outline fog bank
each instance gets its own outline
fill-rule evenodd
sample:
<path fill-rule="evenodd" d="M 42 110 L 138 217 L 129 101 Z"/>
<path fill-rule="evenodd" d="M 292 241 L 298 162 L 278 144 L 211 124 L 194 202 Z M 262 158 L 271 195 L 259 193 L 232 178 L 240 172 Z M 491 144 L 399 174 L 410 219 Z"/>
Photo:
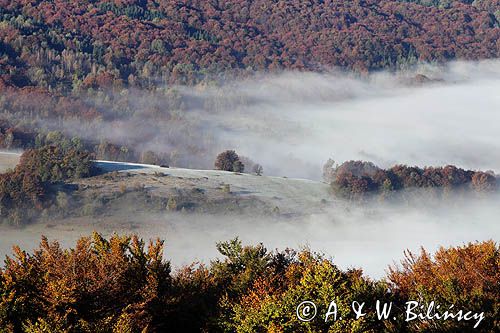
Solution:
<path fill-rule="evenodd" d="M 220 86 L 167 87 L 152 94 L 138 91 L 126 91 L 136 107 L 134 115 L 116 120 L 78 126 L 65 121 L 65 129 L 73 134 L 104 139 L 158 152 L 178 151 L 181 156 L 177 162 L 180 166 L 211 169 L 216 153 L 230 148 L 264 166 L 264 174 L 320 180 L 322 166 L 330 156 L 338 162 L 355 159 L 369 160 L 383 168 L 398 163 L 422 166 L 437 166 L 453 164 L 463 168 L 500 171 L 500 60 L 473 63 L 455 62 L 444 67 L 424 66 L 406 72 L 392 73 L 378 73 L 362 78 L 343 73 L 284 73 L 272 76 L 264 75 L 243 81 L 226 82 Z M 264 243 L 270 249 L 309 245 L 311 249 L 331 255 L 341 267 L 361 267 L 372 277 L 382 277 L 388 264 L 400 260 L 405 249 L 417 251 L 421 245 L 432 252 L 439 246 L 454 246 L 477 240 L 500 239 L 500 207 L 498 194 L 488 198 L 475 198 L 464 203 L 450 202 L 437 203 L 434 207 L 415 205 L 333 206 L 327 212 L 298 219 L 272 220 L 257 220 L 249 216 L 225 216 L 177 214 L 104 217 L 92 220 L 74 219 L 52 225 L 32 225 L 23 230 L 1 229 L 0 234 L 0 255 L 5 255 L 16 242 L 26 249 L 34 247 L 41 234 L 61 240 L 65 246 L 72 246 L 77 237 L 88 234 L 95 229 L 109 235 L 113 232 L 128 233 L 136 232 L 145 238 L 158 237 L 166 239 L 166 255 L 177 266 L 197 260 L 208 261 L 216 256 L 215 242 L 238 236 L 248 244 Z M 175 118 L 162 118 L 163 110 L 171 116 L 180 111 L 169 106 L 173 94 L 182 101 L 183 111 Z M 152 103 L 161 111 L 152 118 L 148 103 Z M 427 76 L 414 79 L 418 73 Z"/>
<path fill-rule="evenodd" d="M 1 228 L 0 257 L 10 253 L 11 246 L 17 244 L 27 251 L 36 247 L 42 234 L 57 240 L 66 247 L 74 246 L 77 237 L 88 236 L 94 229 L 108 236 L 115 232 L 122 234 L 136 233 L 146 239 L 160 238 L 165 240 L 165 258 L 171 260 L 174 267 L 190 264 L 195 261 L 206 263 L 219 256 L 215 247 L 216 242 L 239 237 L 246 244 L 258 244 L 262 242 L 269 250 L 290 248 L 299 249 L 304 246 L 333 258 L 334 263 L 345 269 L 352 267 L 362 268 L 366 274 L 374 278 L 383 277 L 388 266 L 403 259 L 403 251 L 407 249 L 417 253 L 422 246 L 432 253 L 441 246 L 458 246 L 469 242 L 500 239 L 500 228 L 498 224 L 500 214 L 499 195 L 493 197 L 471 199 L 467 204 L 452 202 L 435 203 L 431 208 L 423 208 L 421 204 L 399 205 L 388 205 L 384 204 L 369 206 L 347 205 L 337 205 L 324 214 L 317 214 L 298 219 L 257 218 L 249 216 L 221 216 L 192 214 L 132 215 L 92 219 L 70 219 L 60 223 L 31 225 L 21 230 Z"/>
<path fill-rule="evenodd" d="M 384 168 L 396 162 L 422 166 L 452 164 L 471 169 L 500 169 L 500 135 L 496 124 L 500 123 L 500 59 L 478 62 L 455 62 L 444 65 L 423 65 L 395 73 L 381 72 L 362 77 L 339 71 L 323 73 L 284 72 L 280 74 L 255 74 L 252 78 L 201 84 L 195 87 L 177 86 L 159 87 L 153 91 L 126 89 L 117 92 L 97 93 L 83 98 L 102 112 L 104 118 L 91 122 L 83 122 L 69 119 L 40 121 L 40 127 L 63 130 L 70 135 L 127 146 L 140 151 L 151 150 L 170 159 L 169 164 L 180 167 L 211 169 L 216 155 L 222 150 L 231 149 L 263 165 L 265 173 L 269 175 L 319 179 L 322 165 L 332 156 L 337 162 L 354 159 L 370 160 Z"/>
<path fill-rule="evenodd" d="M 261 97 L 260 102 L 236 112 L 230 117 L 225 115 L 212 121 L 215 131 L 228 145 L 260 162 L 269 173 L 274 174 L 318 179 L 321 165 L 330 157 L 339 162 L 354 159 L 369 160 L 384 168 L 398 163 L 423 166 L 455 164 L 469 169 L 500 170 L 500 134 L 498 125 L 500 121 L 500 61 L 478 64 L 456 63 L 445 69 L 430 68 L 417 71 L 426 74 L 429 78 L 442 80 L 419 86 L 406 86 L 401 76 L 380 73 L 363 80 L 316 74 L 297 74 L 289 73 L 279 77 L 265 79 L 261 84 L 242 88 L 248 95 Z"/>

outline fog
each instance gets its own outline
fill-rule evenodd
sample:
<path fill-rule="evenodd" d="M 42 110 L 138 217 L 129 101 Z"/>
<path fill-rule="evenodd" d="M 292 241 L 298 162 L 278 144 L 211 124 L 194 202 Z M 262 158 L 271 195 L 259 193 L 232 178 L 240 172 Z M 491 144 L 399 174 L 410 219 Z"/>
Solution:
<path fill-rule="evenodd" d="M 171 228 L 164 233 L 167 237 L 167 254 L 170 249 L 174 265 L 190 263 L 194 258 L 206 262 L 217 255 L 214 245 L 217 241 L 230 239 L 237 236 L 247 244 L 257 244 L 261 242 L 270 250 L 290 247 L 297 249 L 306 246 L 312 250 L 332 257 L 334 263 L 345 269 L 352 267 L 362 268 L 366 274 L 374 278 L 384 277 L 388 265 L 401 261 L 405 248 L 418 254 L 421 246 L 432 252 L 443 246 L 454 246 L 491 239 L 500 240 L 500 229 L 497 218 L 500 213 L 499 196 L 489 200 L 471 202 L 460 207 L 446 205 L 432 210 L 414 207 L 394 207 L 382 205 L 368 209 L 364 207 L 352 207 L 348 210 L 333 209 L 327 213 L 296 220 L 258 220 L 249 218 L 215 219 L 207 221 L 203 218 L 174 222 Z"/>
<path fill-rule="evenodd" d="M 284 73 L 276 75 L 257 75 L 249 79 L 195 87 L 167 87 L 170 97 L 173 90 L 183 103 L 182 123 L 146 117 L 148 99 L 157 106 L 168 108 L 164 92 L 148 93 L 137 91 L 126 91 L 136 103 L 137 111 L 130 117 L 83 126 L 66 121 L 63 127 L 72 134 L 105 139 L 118 144 L 127 143 L 139 149 L 150 149 L 160 153 L 176 150 L 183 156 L 177 165 L 198 168 L 211 168 L 216 154 L 225 149 L 232 149 L 263 165 L 265 175 L 284 176 L 320 180 L 322 166 L 329 157 L 338 162 L 360 159 L 371 161 L 384 168 L 398 163 L 422 166 L 436 166 L 452 164 L 469 169 L 500 171 L 500 60 L 478 62 L 456 62 L 441 66 L 427 65 L 396 73 L 376 73 L 364 78 L 339 71 L 326 74 L 308 73 Z M 294 219 L 258 219 L 242 216 L 213 216 L 173 214 L 145 216 L 129 216 L 121 222 L 85 222 L 72 221 L 50 228 L 35 224 L 22 230 L 1 229 L 0 255 L 6 254 L 12 244 L 17 243 L 31 249 L 42 233 L 60 239 L 65 246 L 73 245 L 75 238 L 96 229 L 108 235 L 113 232 L 137 232 L 145 238 L 158 237 L 166 239 L 166 255 L 177 266 L 197 260 L 206 261 L 216 256 L 215 242 L 239 236 L 246 244 L 264 243 L 269 249 L 306 246 L 332 256 L 341 267 L 362 267 L 371 277 L 381 277 L 389 264 L 400 260 L 405 249 L 416 251 L 422 246 L 432 251 L 441 246 L 460 245 L 470 241 L 500 240 L 500 227 L 497 220 L 500 215 L 499 195 L 460 202 L 436 202 L 430 207 L 421 204 L 399 205 L 380 204 L 367 206 L 340 204 L 323 213 Z M 418 74 L 424 74 L 430 81 L 423 84 L 414 78 Z M 186 146 L 199 146 L 198 153 L 185 153 Z"/>
<path fill-rule="evenodd" d="M 394 73 L 381 72 L 363 76 L 336 71 L 321 74 L 292 72 L 270 75 L 256 74 L 244 80 L 229 80 L 217 83 L 208 82 L 194 87 L 175 86 L 161 87 L 152 92 L 133 89 L 87 97 L 87 101 L 103 112 L 103 119 L 89 123 L 68 119 L 61 121 L 44 120 L 40 127 L 64 130 L 69 134 L 93 140 L 102 140 L 130 147 L 140 151 L 150 150 L 171 157 L 170 165 L 182 167 L 211 169 L 216 155 L 222 150 L 231 149 L 263 165 L 266 175 L 320 179 L 321 167 L 331 156 L 338 162 L 354 159 L 369 160 L 383 167 L 398 163 L 423 166 L 453 164 L 472 169 L 498 169 L 500 161 L 500 143 L 497 125 L 500 121 L 500 60 L 489 60 L 478 62 L 455 62 L 444 65 L 424 65 Z"/>
<path fill-rule="evenodd" d="M 385 168 L 396 163 L 424 166 L 454 164 L 471 169 L 498 170 L 500 165 L 500 136 L 499 132 L 500 114 L 500 61 L 489 65 L 456 63 L 441 72 L 424 68 L 420 71 L 432 78 L 445 80 L 418 87 L 404 86 L 402 77 L 397 75 L 379 74 L 363 80 L 356 80 L 343 76 L 339 78 L 310 74 L 303 77 L 292 74 L 266 79 L 257 85 L 240 88 L 250 95 L 265 96 L 264 100 L 249 107 L 244 108 L 231 117 L 218 117 L 213 123 L 220 136 L 239 152 L 260 162 L 270 174 L 319 179 L 320 166 L 331 156 L 338 162 L 354 159 L 368 160 Z"/>
<path fill-rule="evenodd" d="M 422 204 L 397 205 L 379 204 L 366 206 L 352 205 L 336 205 L 324 213 L 295 219 L 258 218 L 247 216 L 221 216 L 179 213 L 118 216 L 114 218 L 100 218 L 92 220 L 72 219 L 63 223 L 31 225 L 21 230 L 3 229 L 0 250 L 2 256 L 8 253 L 14 244 L 19 244 L 24 249 L 30 250 L 36 247 L 42 234 L 59 241 L 65 247 L 74 246 L 78 237 L 87 236 L 94 230 L 109 236 L 114 233 L 125 234 L 135 233 L 146 239 L 165 239 L 165 258 L 172 261 L 174 269 L 195 262 L 207 263 L 220 256 L 216 250 L 216 243 L 238 237 L 247 245 L 255 245 L 262 242 L 269 250 L 299 249 L 307 247 L 316 252 L 323 253 L 341 268 L 362 268 L 365 274 L 373 278 L 383 278 L 389 265 L 398 264 L 403 258 L 403 251 L 407 249 L 418 254 L 421 246 L 432 253 L 441 246 L 445 247 L 462 245 L 472 242 L 492 239 L 498 241 L 500 237 L 498 219 L 500 215 L 499 194 L 489 198 L 471 198 L 466 201 L 436 202 L 425 209 Z"/>

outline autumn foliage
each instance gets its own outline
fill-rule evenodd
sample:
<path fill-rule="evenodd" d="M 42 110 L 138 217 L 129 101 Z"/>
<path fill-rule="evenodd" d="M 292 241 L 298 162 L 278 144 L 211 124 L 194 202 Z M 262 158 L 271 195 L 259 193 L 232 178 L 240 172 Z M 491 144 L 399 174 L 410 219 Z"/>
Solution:
<path fill-rule="evenodd" d="M 349 161 L 334 167 L 332 162 L 327 163 L 324 170 L 325 180 L 330 182 L 334 192 L 344 197 L 354 199 L 364 198 L 369 195 L 379 195 L 386 196 L 401 190 L 413 190 L 417 189 L 429 191 L 440 191 L 445 193 L 461 191 L 472 191 L 478 193 L 489 193 L 497 190 L 497 178 L 493 172 L 488 172 L 465 170 L 452 165 L 441 167 L 412 167 L 404 165 L 396 165 L 388 169 L 382 169 L 369 162 L 359 161 Z"/>
<path fill-rule="evenodd" d="M 245 166 L 241 161 L 237 153 L 233 150 L 227 150 L 217 155 L 214 165 L 217 170 L 229 171 L 238 172 L 243 172 Z"/>
<path fill-rule="evenodd" d="M 0 8 L 0 47 L 3 85 L 34 86 L 60 90 L 109 88 L 127 85 L 149 87 L 159 82 L 194 83 L 210 73 L 218 75 L 229 72 L 243 73 L 247 70 L 268 70 L 293 69 L 321 70 L 327 67 L 338 66 L 361 71 L 401 66 L 418 61 L 440 61 L 459 58 L 466 59 L 494 58 L 499 56 L 498 2 L 493 0 L 479 1 L 447 1 L 446 5 L 440 5 L 438 1 L 390 1 L 270 1 L 263 0 L 251 1 L 159 0 L 137 1 L 65 1 L 61 0 L 29 1 L 2 0 Z"/>
<path fill-rule="evenodd" d="M 183 84 L 204 87 L 236 77 L 241 78 L 257 72 L 280 72 L 286 70 L 325 72 L 337 67 L 363 74 L 381 69 L 391 70 L 408 68 L 419 62 L 443 62 L 455 59 L 473 60 L 500 57 L 499 5 L 497 0 L 427 0 L 293 1 L 243 0 L 233 1 L 182 0 L 78 1 L 50 0 L 36 1 L 0 0 L 0 148 L 35 148 L 37 137 L 55 129 L 75 133 L 68 129 L 76 125 L 88 136 L 83 148 L 96 153 L 97 158 L 125 161 L 148 162 L 187 167 L 195 154 L 206 162 L 205 167 L 212 163 L 213 151 L 207 152 L 206 137 L 197 126 L 189 128 L 182 118 L 189 106 L 174 92 L 164 97 L 161 92 L 165 88 Z M 165 131 L 160 121 L 167 121 L 171 127 L 188 133 L 192 142 L 183 144 L 180 150 L 175 133 L 162 134 L 161 146 L 177 148 L 166 152 L 152 152 L 127 140 L 110 139 L 105 128 L 93 136 L 91 131 L 106 121 L 113 122 L 117 132 L 127 132 L 130 128 L 119 128 L 133 115 L 140 119 L 152 119 L 146 129 L 134 128 L 146 144 L 158 138 L 151 134 Z M 138 112 L 137 90 L 158 93 L 169 103 L 158 103 L 148 95 L 144 114 Z"/>
<path fill-rule="evenodd" d="M 91 176 L 92 168 L 92 159 L 90 154 L 72 147 L 66 149 L 60 146 L 45 146 L 39 149 L 29 149 L 23 153 L 18 164 L 14 170 L 0 175 L 0 222 L 7 222 L 14 225 L 19 225 L 28 221 L 44 207 L 50 203 L 49 198 L 52 184 L 72 179 Z"/>
<path fill-rule="evenodd" d="M 265 332 L 417 332 L 430 329 L 442 332 L 471 331 L 471 322 L 441 321 L 408 323 L 403 320 L 377 320 L 371 307 L 368 315 L 356 320 L 349 316 L 351 301 L 360 300 L 373 305 L 377 299 L 394 303 L 395 307 L 402 308 L 407 300 L 434 301 L 485 312 L 486 316 L 478 331 L 491 332 L 499 329 L 500 290 L 498 284 L 500 269 L 500 247 L 491 241 L 438 250 L 434 256 L 423 250 L 419 256 L 408 253 L 401 266 L 391 266 L 387 279 L 375 281 L 364 276 L 361 270 L 353 269 L 345 271 L 338 268 L 332 260 L 308 250 L 297 252 L 291 250 L 269 252 L 262 244 L 255 246 L 243 246 L 238 239 L 220 243 L 216 246 L 223 257 L 206 266 L 193 264 L 172 272 L 169 263 L 163 259 L 163 242 L 156 240 L 147 244 L 135 236 L 113 236 L 108 240 L 95 233 L 79 240 L 74 249 L 64 249 L 57 243 L 43 238 L 39 248 L 30 254 L 16 247 L 0 272 L 0 328 L 5 332 Z M 327 309 L 320 309 L 319 318 L 309 322 L 298 321 L 295 312 L 296 307 L 302 300 L 310 300 L 320 304 L 327 304 L 334 299 L 338 303 L 339 313 L 346 319 L 326 323 L 321 317 Z"/>
<path fill-rule="evenodd" d="M 499 329 L 500 321 L 500 247 L 492 241 L 479 244 L 470 244 L 460 247 L 446 249 L 441 247 L 434 255 L 422 248 L 419 255 L 406 251 L 405 258 L 402 262 L 400 267 L 390 267 L 388 278 L 399 294 L 403 298 L 423 300 L 427 302 L 435 301 L 444 304 L 453 304 L 457 307 L 467 308 L 473 311 L 485 311 L 492 319 L 482 331 L 495 331 Z M 425 322 L 412 325 L 411 329 L 415 331 L 423 331 L 431 329 L 433 323 Z M 449 325 L 444 328 L 451 329 Z"/>

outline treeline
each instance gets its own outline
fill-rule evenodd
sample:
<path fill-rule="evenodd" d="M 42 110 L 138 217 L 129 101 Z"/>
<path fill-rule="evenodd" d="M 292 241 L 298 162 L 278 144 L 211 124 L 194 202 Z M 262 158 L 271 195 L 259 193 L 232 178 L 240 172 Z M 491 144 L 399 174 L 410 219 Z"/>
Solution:
<path fill-rule="evenodd" d="M 321 70 L 326 67 L 337 66 L 360 71 L 402 67 L 419 61 L 442 61 L 452 59 L 477 59 L 499 57 L 500 31 L 497 14 L 499 8 L 497 0 L 453 1 L 416 1 L 367 0 L 357 1 L 286 1 L 248 0 L 228 1 L 183 0 L 79 1 L 47 0 L 34 3 L 29 1 L 1 0 L 0 12 L 0 86 L 33 87 L 68 93 L 81 90 L 128 86 L 150 88 L 166 83 L 181 83 L 192 84 L 212 75 L 216 77 L 230 72 L 243 75 L 247 71 L 260 71 L 288 69 L 309 70 Z M 428 8 L 407 1 L 434 5 Z"/>
<path fill-rule="evenodd" d="M 92 156 L 87 152 L 80 150 L 76 147 L 63 147 L 59 145 L 50 145 L 37 149 L 29 149 L 22 154 L 19 164 L 13 170 L 0 175 L 0 222 L 5 222 L 9 224 L 18 226 L 28 222 L 48 206 L 52 205 L 54 200 L 53 185 L 68 180 L 91 176 L 92 170 Z"/>
<path fill-rule="evenodd" d="M 153 93 L 145 91 L 141 92 L 133 91 L 117 94 L 110 92 L 99 94 L 101 96 L 88 99 L 84 96 L 80 99 L 55 96 L 37 101 L 40 95 L 32 92 L 19 96 L 9 93 L 0 97 L 0 149 L 13 150 L 37 149 L 47 145 L 57 145 L 63 147 L 76 147 L 90 152 L 99 160 L 107 160 L 192 168 L 211 168 L 216 155 L 218 143 L 204 124 L 204 120 L 190 115 L 187 109 L 200 107 L 223 110 L 222 104 L 232 102 L 218 96 L 214 96 L 202 102 L 188 96 L 184 96 L 173 89 L 167 89 Z M 262 173 L 262 167 L 245 157 L 241 157 L 247 172 Z M 122 133 L 115 137 L 112 133 Z"/>
<path fill-rule="evenodd" d="M 130 90 L 100 92 L 96 94 L 90 92 L 68 97 L 60 94 L 48 94 L 35 89 L 17 90 L 9 87 L 6 91 L 0 91 L 0 149 L 25 149 L 41 147 L 46 143 L 78 141 L 83 148 L 95 154 L 97 159 L 154 164 L 164 164 L 200 168 L 199 164 L 190 164 L 194 161 L 206 160 L 204 167 L 209 167 L 216 152 L 211 150 L 214 145 L 213 139 L 200 121 L 192 118 L 186 111 L 191 105 L 189 97 L 180 95 L 174 88 L 167 88 L 153 92 Z M 122 135 L 113 136 L 114 132 Z M 158 148 L 154 152 L 151 147 Z"/>
<path fill-rule="evenodd" d="M 414 3 L 426 6 L 433 6 L 443 8 L 450 8 L 455 5 L 459 5 L 463 4 L 467 5 L 471 5 L 481 10 L 487 11 L 495 15 L 498 21 L 500 17 L 500 3 L 496 0 L 400 0 L 404 2 Z"/>
<path fill-rule="evenodd" d="M 268 251 L 263 245 L 245 246 L 237 239 L 217 244 L 217 248 L 223 257 L 206 265 L 194 264 L 172 271 L 169 262 L 163 259 L 163 242 L 158 240 L 147 244 L 135 236 L 131 237 L 114 235 L 108 240 L 96 233 L 89 237 L 81 238 L 73 249 L 64 249 L 57 243 L 43 238 L 39 248 L 31 254 L 16 247 L 12 256 L 6 259 L 4 268 L 0 272 L 0 329 L 4 332 L 297 332 L 470 332 L 491 332 L 500 330 L 500 290 L 497 285 L 500 278 L 500 247 L 492 241 L 471 244 L 447 249 L 441 248 L 433 256 L 424 250 L 418 255 L 407 253 L 401 265 L 391 267 L 386 278 L 379 280 L 368 279 L 359 269 L 342 270 L 330 259 L 309 250 Z M 453 304 L 456 311 L 462 310 L 485 314 L 476 331 L 473 327 L 479 320 L 405 320 L 405 302 L 415 300 L 424 305 L 433 302 L 447 308 Z M 301 322 L 297 317 L 296 307 L 306 299 L 318 305 L 318 317 L 308 322 Z M 378 320 L 375 314 L 375 301 L 391 302 L 394 319 Z M 341 320 L 323 320 L 330 301 L 336 301 Z M 356 320 L 351 308 L 352 301 L 366 302 L 365 315 Z"/>
<path fill-rule="evenodd" d="M 381 169 L 370 162 L 360 161 L 351 161 L 345 162 L 339 166 L 333 160 L 329 160 L 324 167 L 323 174 L 324 180 L 330 183 L 334 193 L 349 199 L 362 199 L 369 196 L 376 195 L 383 197 L 388 197 L 396 191 L 422 189 L 429 191 L 444 193 L 463 191 L 474 191 L 478 193 L 485 193 L 497 191 L 497 178 L 492 171 L 487 172 L 466 170 L 450 165 L 443 167 L 429 167 L 421 168 L 414 166 L 396 165 L 389 169 Z"/>
<path fill-rule="evenodd" d="M 71 137 L 58 130 L 48 130 L 41 128 L 32 129 L 31 126 L 19 125 L 13 125 L 9 122 L 0 120 L 0 149 L 13 150 L 38 149 L 48 145 L 56 145 L 64 149 L 68 147 L 73 147 L 79 150 L 84 150 L 90 152 L 96 159 L 129 162 L 137 162 L 156 165 L 167 165 L 173 162 L 179 162 L 176 158 L 176 151 L 167 153 L 160 153 L 149 150 L 141 150 L 133 149 L 134 145 L 123 145 L 112 143 L 104 139 L 95 138 L 93 139 L 82 139 L 76 136 Z"/>

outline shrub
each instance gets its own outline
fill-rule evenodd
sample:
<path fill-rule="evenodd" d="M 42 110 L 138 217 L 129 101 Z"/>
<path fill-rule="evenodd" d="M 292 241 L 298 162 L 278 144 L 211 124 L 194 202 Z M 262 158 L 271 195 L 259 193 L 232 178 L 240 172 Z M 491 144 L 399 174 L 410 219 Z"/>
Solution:
<path fill-rule="evenodd" d="M 241 173 L 244 171 L 244 166 L 242 162 L 238 160 L 234 162 L 233 165 L 232 171 L 236 172 Z"/>
<path fill-rule="evenodd" d="M 239 159 L 244 166 L 244 170 L 247 170 L 254 174 L 259 176 L 262 175 L 263 171 L 263 167 L 258 163 L 255 163 L 254 161 L 247 157 L 243 156 L 239 156 Z"/>
<path fill-rule="evenodd" d="M 151 151 L 146 151 L 141 154 L 140 162 L 146 164 L 156 165 L 160 164 L 161 159 L 159 157 L 155 152 Z"/>
<path fill-rule="evenodd" d="M 65 192 L 59 191 L 56 196 L 56 200 L 57 206 L 61 209 L 67 209 L 69 205 L 69 197 Z"/>
<path fill-rule="evenodd" d="M 169 197 L 167 204 L 167 210 L 172 211 L 176 211 L 178 208 L 177 202 L 175 198 L 171 196 L 172 197 Z"/>
<path fill-rule="evenodd" d="M 338 169 L 338 165 L 335 165 L 335 161 L 334 160 L 330 158 L 325 164 L 323 167 L 323 170 L 322 177 L 325 182 L 330 183 L 334 181 L 335 177 L 335 171 L 337 167 Z"/>
<path fill-rule="evenodd" d="M 471 180 L 473 189 L 479 192 L 490 192 L 496 190 L 497 186 L 497 182 L 495 176 L 489 173 L 483 172 L 475 172 L 473 175 Z"/>
<path fill-rule="evenodd" d="M 259 164 L 254 164 L 252 170 L 252 171 L 255 175 L 260 176 L 263 174 L 263 167 Z"/>
<path fill-rule="evenodd" d="M 230 184 L 223 184 L 222 189 L 223 192 L 226 193 L 231 193 L 231 191 Z"/>
<path fill-rule="evenodd" d="M 120 183 L 119 187 L 119 191 L 121 194 L 125 194 L 127 192 L 127 188 L 126 183 Z"/>
<path fill-rule="evenodd" d="M 240 172 L 244 172 L 244 167 L 243 163 L 239 159 L 239 157 L 234 150 L 226 150 L 218 155 L 214 164 L 217 171 L 218 170 L 229 171 Z"/>

